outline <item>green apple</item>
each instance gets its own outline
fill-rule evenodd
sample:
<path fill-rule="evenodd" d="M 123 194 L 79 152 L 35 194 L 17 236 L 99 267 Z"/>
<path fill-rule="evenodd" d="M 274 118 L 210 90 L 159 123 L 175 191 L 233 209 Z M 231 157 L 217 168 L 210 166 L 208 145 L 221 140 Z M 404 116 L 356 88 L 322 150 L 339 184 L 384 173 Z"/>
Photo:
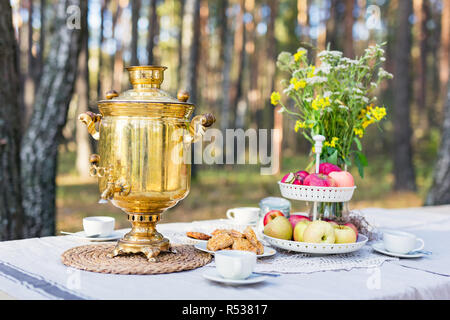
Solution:
<path fill-rule="evenodd" d="M 295 225 L 294 232 L 293 236 L 295 241 L 300 241 L 300 242 L 304 241 L 303 238 L 304 232 L 308 226 L 311 222 L 312 221 L 304 220 L 299 222 Z"/>
<path fill-rule="evenodd" d="M 335 242 L 338 243 L 352 243 L 356 242 L 356 234 L 354 230 L 351 227 L 343 225 L 339 225 L 334 227 L 335 237 Z"/>
<path fill-rule="evenodd" d="M 304 232 L 303 237 L 303 242 L 314 243 L 335 243 L 335 232 L 333 226 L 329 223 L 325 221 L 317 220 L 310 223 Z"/>
<path fill-rule="evenodd" d="M 290 222 L 286 217 L 282 216 L 278 216 L 267 224 L 264 228 L 264 234 L 265 234 L 271 237 L 281 239 L 287 240 L 291 240 L 293 232 L 291 223 Z"/>

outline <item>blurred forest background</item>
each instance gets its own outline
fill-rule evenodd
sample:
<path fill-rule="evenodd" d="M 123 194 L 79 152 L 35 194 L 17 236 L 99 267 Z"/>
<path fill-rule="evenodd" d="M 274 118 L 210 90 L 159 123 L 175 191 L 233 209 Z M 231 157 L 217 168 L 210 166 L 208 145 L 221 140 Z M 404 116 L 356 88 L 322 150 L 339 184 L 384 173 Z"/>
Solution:
<path fill-rule="evenodd" d="M 174 0 L 11 0 L 0 3 L 0 100 L 2 104 L 0 116 L 0 178 L 3 194 L 0 199 L 0 240 L 54 234 L 55 230 L 79 231 L 83 217 L 90 215 L 115 215 L 119 227 L 129 227 L 125 215 L 110 204 L 97 204 L 99 194 L 96 180 L 88 175 L 89 155 L 95 151 L 95 144 L 89 137 L 87 131 L 77 120 L 77 115 L 88 110 L 97 111 L 96 103 L 111 89 L 120 92 L 130 87 L 125 67 L 132 65 L 167 65 L 163 89 L 174 95 L 180 89 L 187 89 L 198 113 L 211 112 L 217 116 L 216 128 L 280 128 L 283 133 L 281 143 L 281 172 L 273 176 L 260 176 L 259 166 L 197 166 L 188 198 L 163 215 L 163 222 L 187 221 L 224 217 L 227 208 L 238 206 L 257 206 L 260 199 L 269 196 L 280 196 L 276 182 L 283 173 L 307 167 L 311 145 L 293 129 L 295 121 L 277 112 L 270 104 L 270 92 L 281 89 L 279 83 L 284 75 L 275 68 L 276 58 L 281 51 L 295 52 L 303 42 L 320 49 L 342 50 L 347 57 L 360 56 L 368 45 L 387 41 L 385 69 L 395 75 L 377 93 L 380 101 L 388 110 L 387 120 L 382 122 L 382 132 L 372 127 L 362 141 L 370 164 L 362 180 L 354 171 L 358 188 L 350 205 L 352 209 L 367 207 L 403 207 L 450 203 L 450 104 L 449 100 L 450 26 L 450 0 Z M 69 29 L 67 23 L 71 16 L 80 28 Z M 295 211 L 305 209 L 298 203 L 292 203 Z"/>

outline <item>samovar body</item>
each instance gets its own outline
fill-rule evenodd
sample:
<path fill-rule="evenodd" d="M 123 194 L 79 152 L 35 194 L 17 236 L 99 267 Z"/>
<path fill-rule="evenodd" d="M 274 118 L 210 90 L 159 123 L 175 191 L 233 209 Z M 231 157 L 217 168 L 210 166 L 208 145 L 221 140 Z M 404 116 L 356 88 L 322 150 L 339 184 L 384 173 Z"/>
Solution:
<path fill-rule="evenodd" d="M 98 155 L 91 155 L 91 175 L 99 177 L 99 188 L 102 202 L 107 200 L 127 213 L 128 219 L 132 224 L 132 230 L 119 241 L 112 255 L 127 253 L 144 253 L 149 259 L 153 259 L 161 252 L 170 250 L 169 241 L 156 231 L 155 225 L 160 219 L 161 214 L 187 196 L 190 188 L 191 167 L 190 162 L 190 144 L 201 137 L 206 127 L 210 126 L 216 120 L 209 114 L 194 117 L 190 122 L 194 108 L 192 104 L 186 102 L 189 96 L 184 92 L 179 93 L 176 100 L 160 89 L 165 67 L 153 66 L 128 67 L 130 78 L 133 88 L 120 95 L 114 92 L 107 93 L 107 100 L 100 101 L 98 105 L 100 114 L 86 113 L 79 116 L 80 120 L 86 124 L 91 135 L 98 140 Z M 98 132 L 95 126 L 98 122 Z"/>

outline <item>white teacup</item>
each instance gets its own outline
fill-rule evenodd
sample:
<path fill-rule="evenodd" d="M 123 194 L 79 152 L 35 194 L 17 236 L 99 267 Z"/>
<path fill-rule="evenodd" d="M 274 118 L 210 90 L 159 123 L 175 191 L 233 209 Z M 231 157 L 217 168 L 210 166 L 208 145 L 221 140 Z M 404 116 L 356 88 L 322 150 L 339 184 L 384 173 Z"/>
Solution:
<path fill-rule="evenodd" d="M 94 216 L 92 217 L 87 217 L 83 219 L 83 226 L 86 236 L 92 236 L 98 234 L 101 238 L 110 235 L 114 230 L 115 224 L 115 220 L 113 217 L 103 216 Z"/>
<path fill-rule="evenodd" d="M 424 247 L 424 243 L 423 239 L 417 238 L 414 234 L 406 232 L 393 230 L 387 230 L 383 232 L 383 241 L 385 249 L 390 252 L 402 254 L 406 254 L 412 251 L 422 250 Z M 417 247 L 417 242 L 422 243 Z"/>
<path fill-rule="evenodd" d="M 216 268 L 219 274 L 226 279 L 230 279 L 239 280 L 248 278 L 252 273 L 256 264 L 256 255 L 254 252 L 237 250 L 222 250 L 215 253 L 215 260 Z"/>
<path fill-rule="evenodd" d="M 237 208 L 229 209 L 226 214 L 227 218 L 232 220 L 239 224 L 247 224 L 256 223 L 257 220 L 260 212 L 260 208 L 254 207 L 241 207 Z"/>

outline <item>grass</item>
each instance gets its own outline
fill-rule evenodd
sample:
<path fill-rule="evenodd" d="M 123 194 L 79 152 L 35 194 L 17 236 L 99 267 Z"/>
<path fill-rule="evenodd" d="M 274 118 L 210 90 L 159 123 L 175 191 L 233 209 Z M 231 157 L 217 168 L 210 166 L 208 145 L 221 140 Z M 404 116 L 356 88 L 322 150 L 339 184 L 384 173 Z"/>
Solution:
<path fill-rule="evenodd" d="M 281 196 L 276 181 L 281 179 L 282 173 L 299 170 L 305 168 L 309 162 L 307 157 L 296 156 L 283 158 L 281 174 L 273 176 L 260 175 L 260 167 L 255 165 L 217 166 L 207 166 L 199 170 L 197 178 L 192 182 L 190 194 L 176 206 L 165 213 L 162 217 L 162 222 L 186 222 L 205 219 L 224 218 L 227 208 L 242 206 L 257 206 L 262 198 L 270 196 Z M 117 228 L 129 227 L 125 214 L 119 209 L 110 204 L 98 204 L 99 192 L 96 178 L 82 178 L 77 175 L 75 169 L 75 155 L 71 152 L 65 152 L 60 155 L 59 173 L 57 179 L 57 231 L 79 231 L 83 217 L 95 215 L 107 215 L 116 217 Z M 367 170 L 365 179 L 361 179 L 356 171 L 352 171 L 358 187 L 350 204 L 350 209 L 359 209 L 367 207 L 377 207 L 392 208 L 421 206 L 431 181 L 431 174 L 432 168 L 426 167 L 419 168 L 417 177 L 418 193 L 398 193 L 392 192 L 393 179 L 391 162 L 383 157 L 370 157 L 370 166 Z M 291 201 L 292 209 L 296 211 L 306 210 L 305 204 L 298 201 Z"/>

